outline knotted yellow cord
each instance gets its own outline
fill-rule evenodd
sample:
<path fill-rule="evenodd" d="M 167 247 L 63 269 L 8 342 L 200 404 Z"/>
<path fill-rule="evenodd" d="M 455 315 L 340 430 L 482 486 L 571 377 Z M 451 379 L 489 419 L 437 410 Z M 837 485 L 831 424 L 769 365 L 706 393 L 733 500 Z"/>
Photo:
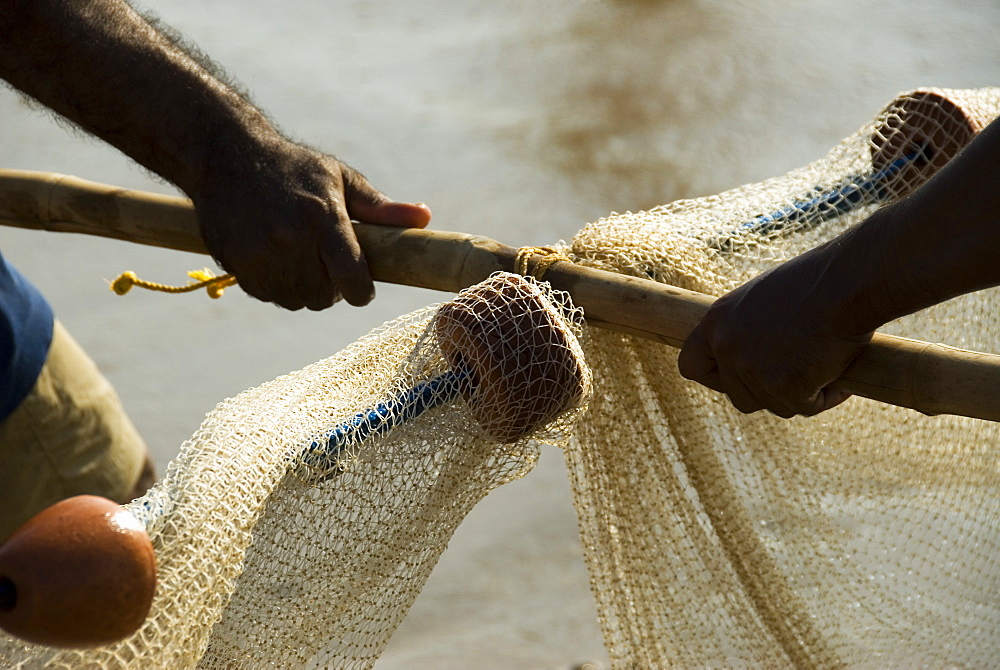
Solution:
<path fill-rule="evenodd" d="M 515 272 L 525 276 L 529 275 L 533 276 L 537 279 L 541 279 L 550 267 L 557 262 L 562 261 L 572 262 L 571 259 L 557 250 L 549 247 L 523 247 L 518 249 L 515 259 Z M 531 258 L 537 254 L 543 256 L 535 264 L 533 272 L 528 271 Z"/>
<path fill-rule="evenodd" d="M 230 274 L 216 276 L 207 268 L 187 272 L 197 282 L 182 286 L 173 286 L 152 282 L 138 278 L 134 272 L 128 271 L 121 274 L 112 282 L 110 288 L 118 295 L 127 294 L 134 285 L 149 290 L 170 293 L 185 293 L 205 288 L 209 296 L 214 299 L 221 297 L 225 288 L 237 284 L 236 278 Z M 515 260 L 515 272 L 522 275 L 530 275 L 540 280 L 550 267 L 557 262 L 562 261 L 572 262 L 569 257 L 550 247 L 523 247 L 518 250 Z M 530 263 L 534 255 L 542 256 L 531 269 Z"/>
<path fill-rule="evenodd" d="M 134 285 L 149 290 L 171 293 L 185 293 L 205 288 L 209 296 L 215 300 L 223 294 L 225 288 L 237 284 L 236 278 L 230 274 L 216 276 L 207 268 L 203 269 L 190 271 L 187 275 L 198 281 L 184 286 L 171 286 L 143 280 L 137 277 L 134 272 L 128 271 L 123 273 L 111 283 L 110 289 L 119 295 L 125 295 Z"/>

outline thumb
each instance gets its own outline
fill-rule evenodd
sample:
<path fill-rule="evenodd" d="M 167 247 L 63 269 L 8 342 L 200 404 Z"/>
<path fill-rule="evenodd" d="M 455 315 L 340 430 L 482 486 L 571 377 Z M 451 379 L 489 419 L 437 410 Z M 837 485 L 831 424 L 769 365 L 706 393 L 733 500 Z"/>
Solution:
<path fill-rule="evenodd" d="M 807 416 L 813 416 L 837 406 L 849 399 L 853 395 L 847 392 L 825 387 L 819 391 L 806 402 L 804 407 L 797 408 L 797 413 Z"/>
<path fill-rule="evenodd" d="M 424 203 L 406 203 L 393 201 L 375 188 L 360 173 L 344 166 L 345 200 L 349 216 L 359 221 L 381 225 L 414 228 L 423 228 L 427 226 L 432 216 L 430 208 Z"/>
<path fill-rule="evenodd" d="M 360 221 L 381 225 L 412 228 L 425 228 L 430 222 L 432 215 L 430 208 L 425 203 L 407 203 L 389 201 L 367 209 L 363 207 L 354 216 Z M 349 211 L 355 212 L 348 203 Z"/>
<path fill-rule="evenodd" d="M 725 392 L 721 378 L 721 374 L 716 361 L 710 349 L 700 337 L 696 329 L 687 339 L 679 354 L 678 361 L 678 370 L 683 377 L 690 380 L 701 384 L 716 391 Z"/>

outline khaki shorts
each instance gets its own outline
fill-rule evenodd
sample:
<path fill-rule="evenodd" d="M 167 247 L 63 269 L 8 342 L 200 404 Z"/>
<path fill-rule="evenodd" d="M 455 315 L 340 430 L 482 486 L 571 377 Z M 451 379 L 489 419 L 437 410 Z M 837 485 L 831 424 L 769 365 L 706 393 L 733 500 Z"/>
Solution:
<path fill-rule="evenodd" d="M 45 507 L 67 497 L 84 493 L 99 495 L 121 502 L 133 491 L 147 457 L 146 445 L 125 413 L 115 391 L 83 350 L 57 320 L 47 360 L 35 385 L 23 402 L 0 425 L 0 542 L 23 522 Z"/>

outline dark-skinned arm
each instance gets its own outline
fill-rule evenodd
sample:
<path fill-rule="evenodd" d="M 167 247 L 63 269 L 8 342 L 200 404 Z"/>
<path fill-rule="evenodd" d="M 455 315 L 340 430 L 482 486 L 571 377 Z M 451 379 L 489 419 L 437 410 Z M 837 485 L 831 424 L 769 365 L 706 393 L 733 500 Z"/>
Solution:
<path fill-rule="evenodd" d="M 367 303 L 374 295 L 373 282 L 350 223 L 351 218 L 384 225 L 426 227 L 431 215 L 425 206 L 393 202 L 369 184 L 360 174 L 332 157 L 286 139 L 253 104 L 185 50 L 121 0 L 0 0 L 0 77 L 183 190 L 194 202 L 206 246 L 222 267 L 236 275 L 245 292 L 290 309 L 324 309 L 342 297 L 355 306 Z"/>
<path fill-rule="evenodd" d="M 849 396 L 828 386 L 839 377 L 870 340 L 874 331 L 887 322 L 963 294 L 1000 284 L 1000 120 L 987 127 L 955 159 L 912 195 L 884 208 L 844 234 L 756 278 L 718 300 L 688 338 L 680 354 L 679 367 L 683 376 L 728 395 L 735 407 L 745 413 L 766 409 L 781 417 L 813 415 L 841 403 Z"/>

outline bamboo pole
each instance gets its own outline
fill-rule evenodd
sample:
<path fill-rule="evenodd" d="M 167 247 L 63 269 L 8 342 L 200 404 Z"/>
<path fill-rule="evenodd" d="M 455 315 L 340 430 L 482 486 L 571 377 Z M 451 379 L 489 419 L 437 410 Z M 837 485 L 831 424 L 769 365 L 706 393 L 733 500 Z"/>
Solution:
<path fill-rule="evenodd" d="M 50 231 L 82 233 L 189 252 L 206 253 L 192 205 L 186 199 L 118 188 L 59 174 L 0 169 L 0 225 Z M 875 338 L 833 386 L 865 397 L 931 414 L 953 414 L 1000 422 L 1000 356 L 968 351 L 876 333 Z M 713 302 L 712 297 L 646 280 L 559 262 L 550 268 L 544 278 L 556 288 L 569 292 L 591 325 L 623 332 L 679 347 Z M 496 270 L 514 271 L 515 249 L 488 238 L 457 233 L 395 228 L 356 223 L 354 227 L 368 260 L 373 277 L 378 281 L 455 292 L 478 282 Z"/>

